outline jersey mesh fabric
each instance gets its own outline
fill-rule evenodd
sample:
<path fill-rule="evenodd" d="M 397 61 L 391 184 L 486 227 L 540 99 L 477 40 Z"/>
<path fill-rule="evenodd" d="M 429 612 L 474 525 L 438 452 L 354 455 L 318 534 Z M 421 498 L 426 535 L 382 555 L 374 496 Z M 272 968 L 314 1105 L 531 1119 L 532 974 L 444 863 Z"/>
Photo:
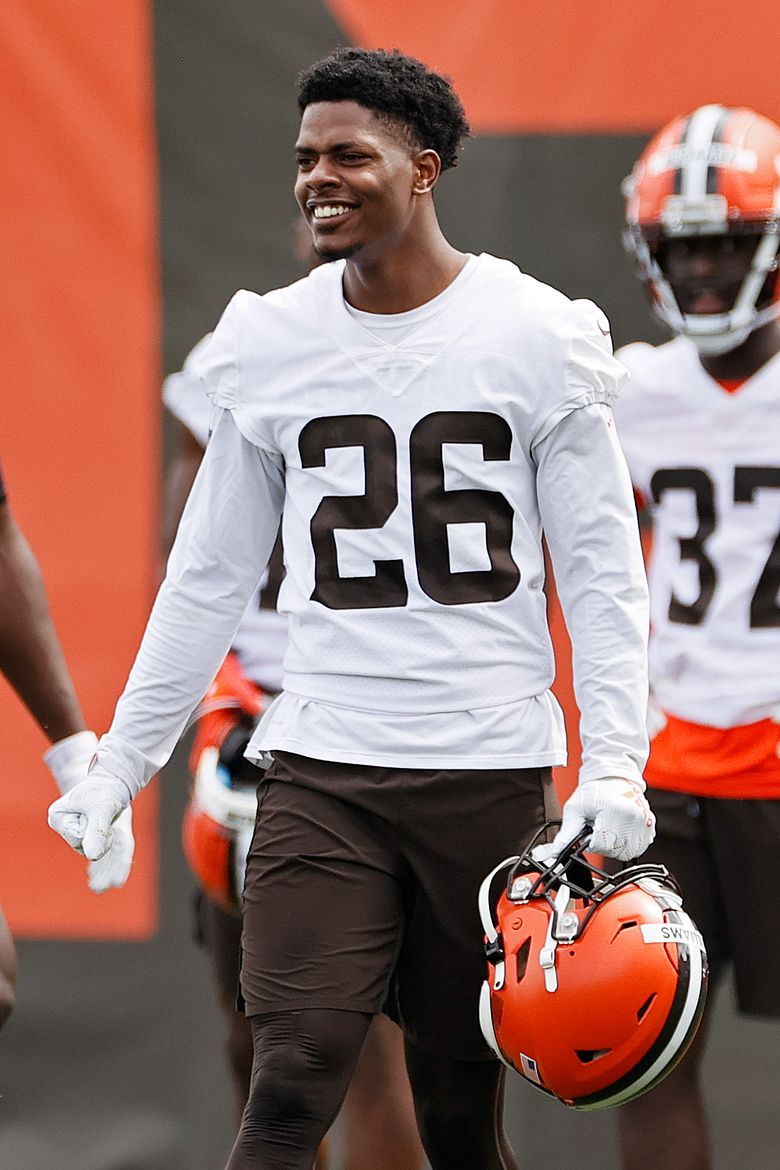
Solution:
<path fill-rule="evenodd" d="M 285 663 L 285 690 L 306 698 L 362 710 L 434 713 L 516 701 L 546 692 L 555 671 L 547 629 L 533 448 L 571 411 L 590 402 L 610 403 L 622 384 L 622 369 L 613 359 L 596 308 L 585 302 L 573 303 L 504 262 L 481 255 L 459 295 L 397 347 L 371 336 L 346 310 L 340 288 L 343 263 L 325 265 L 297 284 L 264 297 L 239 292 L 222 318 L 200 368 L 215 403 L 231 411 L 245 438 L 284 460 L 287 498 L 282 528 L 289 569 L 279 596 L 279 609 L 290 617 L 290 644 Z M 311 525 L 318 526 L 322 554 L 337 557 L 339 579 L 329 595 L 318 597 L 318 553 L 313 545 Z M 510 545 L 503 545 L 502 509 L 514 513 Z M 404 380 L 387 372 L 396 362 L 404 369 Z M 328 623 L 321 621 L 321 603 L 329 607 Z M 379 500 L 374 511 L 364 500 L 373 494 Z M 434 564 L 440 549 L 449 562 Z M 376 415 L 378 387 L 383 416 Z"/>

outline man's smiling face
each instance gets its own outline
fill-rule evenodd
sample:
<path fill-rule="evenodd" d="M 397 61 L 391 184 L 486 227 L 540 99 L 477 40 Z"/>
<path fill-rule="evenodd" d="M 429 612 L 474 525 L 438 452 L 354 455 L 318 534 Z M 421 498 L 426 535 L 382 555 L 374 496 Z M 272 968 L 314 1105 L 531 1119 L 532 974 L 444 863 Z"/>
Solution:
<path fill-rule="evenodd" d="M 318 255 L 328 260 L 350 257 L 360 253 L 373 260 L 402 239 L 410 223 L 414 206 L 413 186 L 415 175 L 413 146 L 404 141 L 403 129 L 385 121 L 370 109 L 351 101 L 312 103 L 303 112 L 296 148 L 297 172 L 295 195 L 312 233 L 313 246 Z"/>

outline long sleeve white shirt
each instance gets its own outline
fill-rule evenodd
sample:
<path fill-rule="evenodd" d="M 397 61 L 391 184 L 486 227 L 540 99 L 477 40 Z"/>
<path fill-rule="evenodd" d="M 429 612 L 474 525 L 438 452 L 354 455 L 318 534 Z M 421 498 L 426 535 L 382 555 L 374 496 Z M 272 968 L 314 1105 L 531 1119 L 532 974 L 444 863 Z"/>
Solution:
<path fill-rule="evenodd" d="M 284 467 L 242 435 L 229 411 L 221 411 L 183 517 L 166 576 L 109 733 L 100 742 L 97 766 L 124 780 L 134 795 L 168 759 L 190 714 L 211 681 L 231 643 L 248 598 L 264 568 L 276 536 L 284 499 Z M 583 750 L 581 781 L 616 774 L 639 780 L 647 752 L 645 717 L 647 701 L 647 593 L 629 480 L 608 407 L 594 403 L 571 411 L 534 447 L 539 505 L 574 654 L 574 675 Z M 488 694 L 482 706 L 422 713 L 351 708 L 292 692 L 281 696 L 256 734 L 249 755 L 279 747 L 326 759 L 423 767 L 506 768 L 565 762 L 565 747 L 561 712 L 548 690 L 493 707 Z"/>
<path fill-rule="evenodd" d="M 343 300 L 343 261 L 323 266 L 298 283 L 262 296 L 239 291 L 225 311 L 199 363 L 198 373 L 220 413 L 177 537 L 168 572 L 112 726 L 100 747 L 97 762 L 136 791 L 166 760 L 232 641 L 244 607 L 266 563 L 281 519 L 286 571 L 278 599 L 289 629 L 281 695 L 256 731 L 248 755 L 284 749 L 335 761 L 417 768 L 515 768 L 551 765 L 565 761 L 563 719 L 551 691 L 555 666 L 546 618 L 542 537 L 546 533 L 574 652 L 574 675 L 584 749 L 581 780 L 616 774 L 639 780 L 645 759 L 647 593 L 629 480 L 609 412 L 626 376 L 614 357 L 604 316 L 589 302 L 572 302 L 502 259 L 471 256 L 448 289 L 419 308 L 393 317 L 355 313 Z"/>

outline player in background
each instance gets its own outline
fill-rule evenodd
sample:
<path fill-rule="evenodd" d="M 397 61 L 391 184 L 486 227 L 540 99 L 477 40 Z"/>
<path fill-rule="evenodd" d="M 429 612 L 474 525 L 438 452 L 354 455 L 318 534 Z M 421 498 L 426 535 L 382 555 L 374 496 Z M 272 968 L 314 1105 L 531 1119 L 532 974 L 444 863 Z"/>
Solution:
<path fill-rule="evenodd" d="M 0 662 L 0 670 L 40 726 L 52 745 L 43 756 L 62 794 L 84 777 L 97 745 L 96 735 L 87 728 L 53 623 L 38 562 L 13 515 L 0 472 Z M 130 809 L 121 818 L 116 846 L 100 860 L 89 862 L 88 875 L 89 887 L 99 892 L 125 881 L 133 854 Z M 0 910 L 0 1026 L 13 1008 L 16 971 L 15 948 L 5 919 Z"/>
<path fill-rule="evenodd" d="M 259 715 L 281 689 L 283 656 L 287 641 L 287 620 L 275 610 L 283 569 L 281 544 L 277 541 L 268 568 L 244 613 L 230 653 L 201 704 L 189 761 L 193 785 L 183 827 L 185 853 L 198 883 L 196 907 L 198 937 L 209 955 L 228 1032 L 228 1056 L 235 1087 L 239 1122 L 249 1091 L 252 1060 L 252 1035 L 249 1020 L 236 1007 L 240 971 L 241 899 L 246 861 L 255 816 L 258 769 L 243 757 Z M 369 1031 L 345 1100 L 341 1118 L 345 1170 L 417 1170 L 423 1160 L 404 1060 L 400 1028 L 385 1016 L 377 1016 Z M 213 409 L 194 370 L 209 341 L 208 335 L 194 347 L 180 371 L 167 377 L 163 387 L 163 402 L 178 424 L 177 445 L 167 478 L 164 535 L 167 553 L 207 444 Z M 323 1145 L 316 1166 L 322 1170 L 329 1162 Z"/>
<path fill-rule="evenodd" d="M 644 797 L 647 594 L 629 477 L 609 410 L 624 381 L 602 313 L 589 302 L 573 302 L 500 259 L 457 251 L 439 229 L 433 195 L 442 170 L 454 167 L 469 127 L 448 81 L 398 52 L 342 49 L 316 64 L 299 79 L 296 196 L 323 264 L 301 281 L 262 297 L 239 291 L 217 326 L 198 370 L 217 409 L 211 435 L 131 677 L 87 780 L 52 806 L 49 820 L 71 845 L 94 857 L 110 842 L 112 821 L 166 760 L 226 654 L 282 524 L 286 571 L 278 606 L 289 618 L 282 693 L 262 718 L 248 749 L 249 758 L 272 757 L 263 781 L 245 885 L 241 987 L 255 1040 L 251 1090 L 228 1170 L 306 1170 L 338 1110 L 371 1021 L 384 1008 L 402 1023 L 418 1125 L 432 1170 L 511 1170 L 516 1164 L 502 1126 L 504 1072 L 482 1038 L 477 1008 L 485 961 L 477 898 L 482 878 L 548 820 L 553 802 L 551 766 L 566 760 L 562 715 L 550 692 L 555 667 L 546 623 L 542 531 L 546 534 L 573 646 L 575 689 L 581 713 L 583 765 L 553 851 L 588 829 L 593 849 L 624 860 L 641 853 L 652 838 L 654 821 Z"/>
<path fill-rule="evenodd" d="M 633 255 L 657 315 L 676 336 L 663 345 L 631 344 L 618 353 L 633 377 L 614 413 L 635 486 L 652 519 L 652 548 L 649 566 L 651 605 L 651 750 L 646 775 L 658 823 L 656 840 L 646 859 L 667 865 L 682 884 L 686 908 L 703 933 L 715 984 L 733 963 L 739 1007 L 746 1013 L 770 1017 L 780 1015 L 780 913 L 775 898 L 780 832 L 780 338 L 777 265 L 780 224 L 780 127 L 748 110 L 708 105 L 670 123 L 652 139 L 626 182 L 628 251 Z M 706 1028 L 681 1064 L 657 1089 L 620 1110 L 623 1157 L 626 1170 L 704 1170 L 712 1165 L 700 1074 Z"/>

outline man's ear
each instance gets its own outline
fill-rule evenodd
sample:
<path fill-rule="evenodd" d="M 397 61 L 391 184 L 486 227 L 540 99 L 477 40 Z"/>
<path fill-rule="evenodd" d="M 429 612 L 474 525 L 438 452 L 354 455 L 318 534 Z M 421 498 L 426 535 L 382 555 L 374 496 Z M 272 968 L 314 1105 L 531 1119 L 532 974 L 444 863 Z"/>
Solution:
<path fill-rule="evenodd" d="M 437 152 L 431 149 L 427 149 L 417 153 L 413 158 L 414 170 L 413 194 L 426 194 L 432 191 L 438 180 L 441 170 L 441 159 Z"/>

